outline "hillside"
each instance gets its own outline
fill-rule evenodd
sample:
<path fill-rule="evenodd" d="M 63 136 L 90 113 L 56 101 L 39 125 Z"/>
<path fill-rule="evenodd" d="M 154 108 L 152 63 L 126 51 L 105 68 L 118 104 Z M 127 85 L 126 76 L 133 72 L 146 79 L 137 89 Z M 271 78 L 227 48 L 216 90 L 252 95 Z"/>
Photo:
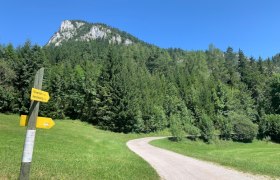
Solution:
<path fill-rule="evenodd" d="M 37 129 L 34 152 L 32 162 L 31 179 L 90 179 L 153 179 L 158 179 L 156 172 L 143 160 L 128 149 L 125 144 L 130 139 L 141 137 L 136 135 L 127 135 L 101 131 L 86 123 L 78 121 L 68 120 L 58 120 L 53 128 L 48 130 Z M 0 168 L 0 179 L 18 179 L 20 168 L 23 145 L 25 136 L 26 128 L 19 126 L 19 116 L 11 115 L 6 115 L 0 114 L 0 134 L 1 138 L 0 143 Z"/>
<path fill-rule="evenodd" d="M 279 96 L 280 76 L 280 55 L 267 59 L 247 57 L 242 50 L 235 51 L 230 47 L 224 52 L 212 45 L 205 51 L 187 51 L 180 49 L 163 49 L 143 42 L 129 34 L 103 24 L 95 24 L 82 21 L 75 21 L 65 20 L 62 24 L 58 32 L 50 39 L 49 44 L 42 48 L 29 42 L 16 49 L 12 45 L 1 46 L 0 57 L 0 102 L 0 112 L 7 112 L 27 114 L 30 103 L 29 97 L 35 71 L 41 67 L 46 67 L 43 89 L 50 93 L 51 99 L 48 104 L 42 104 L 40 111 L 41 115 L 56 118 L 81 119 L 102 129 L 127 133 L 131 132 L 146 133 L 158 131 L 169 128 L 178 141 L 186 134 L 196 135 L 209 142 L 218 137 L 222 139 L 249 142 L 256 138 L 270 138 L 275 141 L 279 141 L 279 131 L 273 127 L 279 127 L 280 100 Z"/>

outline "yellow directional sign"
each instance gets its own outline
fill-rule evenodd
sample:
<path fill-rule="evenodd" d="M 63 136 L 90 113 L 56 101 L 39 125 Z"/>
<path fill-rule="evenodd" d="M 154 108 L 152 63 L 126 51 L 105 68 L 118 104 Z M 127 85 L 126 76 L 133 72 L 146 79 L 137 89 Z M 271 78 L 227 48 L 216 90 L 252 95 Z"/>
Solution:
<path fill-rule="evenodd" d="M 55 124 L 55 123 L 51 118 L 41 117 L 37 117 L 36 126 L 36 128 L 48 129 L 52 128 Z M 27 126 L 27 115 L 21 115 L 20 120 L 20 126 Z"/>
<path fill-rule="evenodd" d="M 27 126 L 27 115 L 21 115 L 20 118 L 20 126 Z"/>
<path fill-rule="evenodd" d="M 50 98 L 49 95 L 49 93 L 38 89 L 32 88 L 31 95 L 31 100 L 35 101 L 44 102 L 48 102 Z"/>

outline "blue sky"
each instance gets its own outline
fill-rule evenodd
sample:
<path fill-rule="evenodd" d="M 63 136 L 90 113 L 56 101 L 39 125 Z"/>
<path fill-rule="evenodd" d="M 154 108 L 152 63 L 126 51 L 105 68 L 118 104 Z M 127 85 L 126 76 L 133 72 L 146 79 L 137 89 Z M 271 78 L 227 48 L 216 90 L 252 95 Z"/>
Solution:
<path fill-rule="evenodd" d="M 42 45 L 46 44 L 49 39 L 59 28 L 61 21 L 68 19 L 77 19 L 95 23 L 96 22 L 101 22 L 128 32 L 142 40 L 147 42 L 164 48 L 173 47 L 181 48 L 187 50 L 206 50 L 211 42 L 217 47 L 224 51 L 229 46 L 233 47 L 235 51 L 242 49 L 247 56 L 261 57 L 265 58 L 280 53 L 280 0 L 140 0 L 136 1 L 130 0 L 47 0 L 9 0 L 0 2 L 0 14 L 1 18 L 0 35 L 0 43 L 3 44 L 11 43 L 15 46 L 21 45 L 28 39 L 37 44 Z"/>

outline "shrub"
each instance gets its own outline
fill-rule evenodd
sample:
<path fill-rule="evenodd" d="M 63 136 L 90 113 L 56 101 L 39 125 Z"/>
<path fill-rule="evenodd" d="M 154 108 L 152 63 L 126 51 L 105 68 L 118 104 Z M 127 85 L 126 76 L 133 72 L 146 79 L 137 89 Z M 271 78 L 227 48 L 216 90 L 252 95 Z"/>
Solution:
<path fill-rule="evenodd" d="M 218 124 L 220 131 L 220 135 L 221 139 L 227 140 L 231 139 L 231 135 L 233 130 L 232 124 L 229 118 L 225 117 L 221 115 L 217 115 L 219 116 L 216 116 L 216 120 L 218 123 Z"/>
<path fill-rule="evenodd" d="M 201 137 L 204 140 L 208 142 L 212 140 L 214 137 L 214 125 L 211 119 L 207 114 L 203 113 L 201 117 L 200 116 L 199 124 L 198 124 L 200 129 Z"/>
<path fill-rule="evenodd" d="M 200 130 L 195 126 L 191 124 L 184 124 L 184 127 L 183 128 L 185 132 L 189 135 L 198 136 L 200 134 Z"/>
<path fill-rule="evenodd" d="M 223 123 L 220 130 L 222 131 L 220 131 L 221 133 L 221 139 L 228 140 L 232 139 L 231 138 L 232 130 L 233 128 L 231 123 L 229 122 L 223 122 Z"/>
<path fill-rule="evenodd" d="M 183 125 L 181 122 L 179 115 L 175 114 L 172 114 L 170 117 L 170 129 L 171 133 L 174 138 L 175 141 L 181 141 L 183 138 L 185 134 Z"/>
<path fill-rule="evenodd" d="M 233 132 L 232 139 L 236 141 L 247 142 L 252 142 L 252 140 L 256 137 L 258 130 L 258 126 L 249 120 L 245 117 L 241 119 L 236 119 L 233 123 Z"/>
<path fill-rule="evenodd" d="M 267 121 L 267 116 L 268 115 L 264 116 L 261 118 L 260 119 L 259 124 L 258 122 L 259 127 L 258 138 L 263 139 L 267 138 L 265 137 L 270 137 L 269 131 L 268 127 L 269 129 L 269 125 Z"/>
<path fill-rule="evenodd" d="M 0 89 L 0 112 L 11 112 L 13 111 L 12 104 L 12 103 L 14 99 L 14 94 L 13 94 L 11 89 L 10 88 L 6 88 L 2 87 L 1 83 L 0 86 L 1 84 Z"/>
<path fill-rule="evenodd" d="M 190 110 L 186 107 L 182 107 L 181 112 L 181 119 L 183 126 L 183 128 L 186 134 L 191 135 L 195 138 L 194 139 L 200 134 L 200 130 L 195 126 L 194 127 L 195 119 L 192 114 Z"/>
<path fill-rule="evenodd" d="M 159 130 L 163 130 L 167 125 L 167 121 L 165 113 L 163 107 L 159 106 L 155 106 L 153 109 L 153 115 L 157 123 L 156 124 L 156 129 Z"/>
<path fill-rule="evenodd" d="M 264 117 L 263 128 L 264 134 L 270 136 L 271 138 L 271 140 L 275 141 L 280 142 L 280 115 L 276 114 L 270 114 L 272 115 L 267 115 Z"/>

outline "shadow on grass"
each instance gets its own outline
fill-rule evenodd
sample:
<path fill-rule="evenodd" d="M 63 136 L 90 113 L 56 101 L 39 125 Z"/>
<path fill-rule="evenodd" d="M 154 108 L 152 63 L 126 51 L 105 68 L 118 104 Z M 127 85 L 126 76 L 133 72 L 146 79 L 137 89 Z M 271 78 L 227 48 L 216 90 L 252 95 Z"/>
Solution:
<path fill-rule="evenodd" d="M 196 135 L 189 135 L 183 138 L 184 139 L 185 138 L 192 141 L 197 141 L 195 140 L 201 139 L 201 137 Z M 181 141 L 177 138 L 175 137 L 174 137 L 168 137 L 168 140 L 175 142 Z"/>

